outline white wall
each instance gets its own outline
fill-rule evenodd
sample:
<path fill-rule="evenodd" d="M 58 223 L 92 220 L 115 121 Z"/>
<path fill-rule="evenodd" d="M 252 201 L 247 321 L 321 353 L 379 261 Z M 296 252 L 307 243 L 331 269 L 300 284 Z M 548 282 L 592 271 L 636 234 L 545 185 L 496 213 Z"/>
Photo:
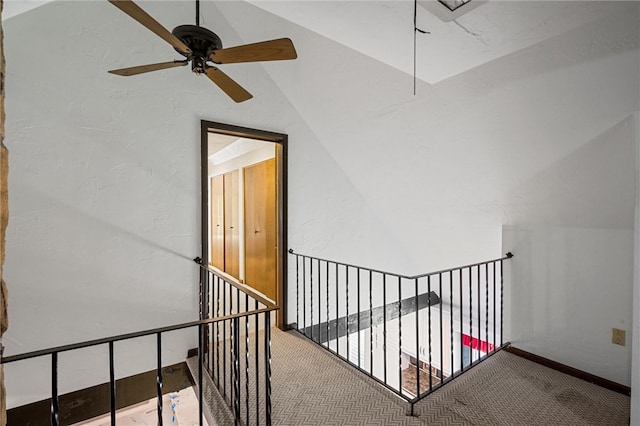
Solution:
<path fill-rule="evenodd" d="M 631 382 L 632 312 L 634 253 L 633 210 L 635 187 L 635 142 L 633 117 L 628 117 L 537 175 L 512 192 L 517 203 L 510 219 L 512 224 L 503 227 L 503 250 L 515 252 L 515 256 L 508 265 L 506 292 L 507 310 L 506 337 L 514 346 L 628 386 Z M 624 347 L 611 344 L 611 328 L 624 329 L 627 333 L 628 344 Z"/>
<path fill-rule="evenodd" d="M 633 271 L 633 231 L 624 229 L 573 228 L 529 225 L 504 227 L 504 246 L 516 253 L 509 266 L 511 274 L 507 275 L 505 337 L 516 347 L 619 383 L 630 386 L 631 375 L 632 289 Z M 611 327 L 626 330 L 628 338 L 626 347 L 611 344 Z"/>
<path fill-rule="evenodd" d="M 7 69 L 7 144 L 11 152 L 10 189 L 11 215 L 7 238 L 6 278 L 10 286 L 10 329 L 4 337 L 5 355 L 198 319 L 198 269 L 191 259 L 200 254 L 200 120 L 205 119 L 290 134 L 292 142 L 291 216 L 293 223 L 304 222 L 318 228 L 318 219 L 307 216 L 317 208 L 343 229 L 374 228 L 375 218 L 318 139 L 259 65 L 241 64 L 225 71 L 256 96 L 248 103 L 234 104 L 204 77 L 198 78 L 183 68 L 127 78 L 106 74 L 109 69 L 168 60 L 175 55 L 172 48 L 106 2 L 53 2 L 4 22 Z M 7 366 L 6 377 L 9 408 L 50 396 L 47 376 L 48 359 L 31 363 Z M 104 348 L 85 358 L 64 355 L 61 360 L 61 393 L 109 380 Z M 153 338 L 130 347 L 116 345 L 116 375 L 120 377 L 155 368 Z M 193 20 L 192 2 L 145 2 L 144 9 L 169 28 Z M 243 42 L 211 2 L 202 3 L 202 24 L 216 29 L 228 46 Z M 165 363 L 179 362 L 197 342 L 195 333 L 166 338 Z M 259 40 L 289 36 L 282 25 L 266 25 Z M 301 206 L 300 194 L 312 187 L 323 195 Z M 338 217 L 325 205 L 329 199 L 343 200 Z M 274 69 L 290 66 L 279 62 Z"/>
<path fill-rule="evenodd" d="M 627 235 L 633 228 L 635 166 L 630 144 L 624 135 L 625 119 L 638 110 L 638 2 L 610 3 L 609 15 L 432 86 L 419 82 L 417 97 L 412 94 L 413 77 L 243 2 L 202 3 L 202 24 L 222 35 L 225 46 L 287 36 L 293 38 L 300 57 L 295 61 L 259 65 L 242 63 L 224 69 L 255 95 L 251 101 L 235 106 L 207 81 L 181 68 L 127 79 L 105 74 L 108 69 L 172 59 L 172 49 L 106 2 L 52 3 L 4 22 L 7 63 L 7 143 L 12 154 L 10 181 L 11 210 L 6 275 L 11 288 L 10 327 L 5 340 L 8 354 L 197 317 L 197 271 L 190 259 L 199 254 L 199 119 L 206 119 L 289 134 L 289 246 L 300 252 L 410 274 L 497 257 L 503 251 L 502 224 L 584 229 L 587 242 L 612 248 L 606 256 L 621 260 L 630 249 Z M 145 9 L 169 28 L 193 20 L 191 2 L 144 2 Z M 16 388 L 21 385 L 28 400 L 28 381 L 7 371 L 10 404 L 17 404 Z M 609 318 L 627 301 L 623 289 L 604 315 Z M 36 318 L 48 324 L 46 331 L 38 328 Z M 614 241 L 627 242 L 627 247 L 609 245 Z M 398 46 L 410 55 L 412 46 Z M 182 350 L 194 342 L 185 338 Z M 66 389 L 84 385 L 74 381 Z M 564 292 L 572 288 L 561 280 Z"/>
<path fill-rule="evenodd" d="M 393 234 L 397 240 L 382 255 L 352 233 L 328 246 L 318 246 L 315 239 L 303 240 L 302 236 L 313 232 L 292 222 L 291 245 L 299 251 L 398 272 L 410 274 L 482 260 L 512 250 L 522 267 L 533 268 L 531 257 L 502 236 L 502 225 L 557 229 L 550 242 L 570 236 L 555 263 L 545 267 L 537 261 L 534 268 L 556 273 L 546 278 L 562 296 L 578 292 L 585 312 L 598 310 L 588 319 L 576 316 L 563 318 L 564 329 L 542 319 L 534 334 L 526 334 L 526 348 L 552 358 L 557 354 L 548 351 L 550 334 L 557 341 L 567 341 L 557 360 L 626 384 L 630 381 L 630 344 L 623 348 L 610 345 L 610 327 L 626 328 L 630 335 L 635 165 L 629 117 L 639 108 L 638 3 L 612 3 L 611 15 L 431 87 L 419 86 L 417 97 L 410 96 L 410 81 L 367 57 L 348 54 L 335 43 L 300 33 L 301 41 L 325 60 L 321 63 L 304 58 L 298 64 L 310 89 L 302 93 L 294 83 L 296 77 L 291 70 L 270 74 L 308 122 L 384 226 L 371 232 Z M 538 293 L 540 277 L 519 275 L 509 282 L 518 288 L 535 293 L 529 313 L 536 317 L 575 310 L 576 304 L 569 298 L 554 299 Z M 321 83 L 329 78 L 338 81 L 361 81 L 346 98 L 338 93 L 345 85 L 332 91 Z M 594 291 L 601 281 L 613 283 L 603 307 L 601 293 Z M 599 269 L 587 268 L 591 259 L 600 257 Z M 342 99 L 328 111 L 322 108 L 333 99 Z M 513 338 L 521 342 L 524 330 L 514 330 Z M 242 7 L 245 18 L 251 20 L 252 10 Z M 346 57 L 353 58 L 349 67 L 339 65 Z M 507 303 L 519 304 L 517 291 Z M 607 362 L 609 355 L 619 362 L 614 366 Z M 599 331 L 594 333 L 584 325 L 596 326 Z M 320 217 L 325 210 L 319 210 L 310 217 Z M 584 271 L 599 272 L 584 278 Z M 241 6 L 224 5 L 225 11 Z M 584 338 L 580 346 L 571 345 Z M 525 318 L 517 318 L 520 327 Z"/>
<path fill-rule="evenodd" d="M 636 184 L 634 238 L 634 274 L 633 297 L 633 316 L 631 329 L 632 331 L 632 369 L 631 386 L 633 391 L 631 397 L 631 424 L 640 424 L 640 387 L 640 113 L 634 114 L 634 124 L 636 171 Z"/>

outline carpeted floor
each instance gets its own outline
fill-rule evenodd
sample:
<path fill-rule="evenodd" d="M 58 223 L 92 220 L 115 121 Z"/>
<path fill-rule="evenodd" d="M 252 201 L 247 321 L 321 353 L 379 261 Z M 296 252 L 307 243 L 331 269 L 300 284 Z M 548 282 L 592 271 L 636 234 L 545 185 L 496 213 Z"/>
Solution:
<path fill-rule="evenodd" d="M 409 404 L 323 349 L 295 332 L 282 332 L 273 328 L 272 337 L 272 378 L 273 424 L 280 425 L 503 425 L 581 425 L 629 425 L 630 398 L 547 368 L 503 351 L 496 354 L 415 405 L 415 416 L 409 416 Z M 255 423 L 252 415 L 250 423 Z"/>
<path fill-rule="evenodd" d="M 606 389 L 551 369 L 506 352 L 501 351 L 423 400 L 416 405 L 416 415 L 428 425 L 494 425 L 498 426 L 525 425 L 593 426 L 616 425 L 629 425 L 630 397 Z"/>

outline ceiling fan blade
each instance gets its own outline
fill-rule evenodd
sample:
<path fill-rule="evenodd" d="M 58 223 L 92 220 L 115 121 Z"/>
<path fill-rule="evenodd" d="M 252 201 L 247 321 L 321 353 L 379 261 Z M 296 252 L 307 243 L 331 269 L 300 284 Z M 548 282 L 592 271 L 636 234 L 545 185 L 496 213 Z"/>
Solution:
<path fill-rule="evenodd" d="M 216 50 L 210 54 L 209 59 L 216 63 L 223 64 L 249 62 L 297 59 L 297 54 L 292 42 L 288 37 L 279 39 L 243 45 Z"/>
<path fill-rule="evenodd" d="M 191 49 L 148 14 L 131 0 L 110 0 L 108 1 L 150 30 L 173 46 L 173 47 L 186 56 L 187 56 L 191 53 Z"/>
<path fill-rule="evenodd" d="M 227 75 L 215 67 L 208 67 L 205 72 L 209 79 L 214 83 L 236 102 L 239 103 L 252 98 L 253 96 Z"/>
<path fill-rule="evenodd" d="M 107 71 L 110 73 L 122 76 L 130 76 L 149 72 L 187 65 L 188 61 L 175 61 L 152 64 L 145 65 L 126 68 Z"/>

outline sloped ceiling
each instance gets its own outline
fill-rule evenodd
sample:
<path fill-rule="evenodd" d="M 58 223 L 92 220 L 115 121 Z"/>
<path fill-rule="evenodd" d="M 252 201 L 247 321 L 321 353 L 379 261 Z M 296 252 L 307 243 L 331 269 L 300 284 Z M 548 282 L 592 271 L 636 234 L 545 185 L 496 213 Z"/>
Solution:
<path fill-rule="evenodd" d="M 5 20 L 26 12 L 44 4 L 52 0 L 4 0 L 3 4 L 2 19 Z"/>
<path fill-rule="evenodd" d="M 433 84 L 514 52 L 525 48 L 603 17 L 612 10 L 602 2 L 596 2 L 586 5 L 582 2 L 512 1 L 487 1 L 465 14 L 450 22 L 445 22 L 430 11 L 435 7 L 445 8 L 436 1 L 420 1 L 417 13 L 417 27 L 432 34 L 419 34 L 417 41 L 417 75 L 421 80 Z M 413 22 L 414 2 L 405 0 L 355 1 L 283 1 L 249 0 L 254 5 L 409 74 L 413 74 Z M 432 3 L 430 8 L 423 7 L 426 3 Z"/>
<path fill-rule="evenodd" d="M 474 249 L 465 234 L 487 232 L 477 238 L 499 244 L 495 227 L 523 217 L 518 188 L 528 188 L 529 181 L 591 141 L 596 141 L 638 109 L 638 2 L 514 2 L 487 1 L 453 22 L 443 23 L 425 8 L 418 9 L 419 26 L 433 34 L 419 36 L 417 96 L 413 95 L 412 1 L 290 1 L 284 2 L 202 1 L 201 24 L 219 34 L 225 46 L 291 36 L 300 57 L 295 61 L 226 65 L 223 70 L 254 94 L 253 100 L 236 106 L 205 80 L 196 78 L 184 69 L 168 70 L 126 81 L 105 74 L 108 69 L 175 59 L 171 47 L 103 0 L 98 0 L 92 20 L 101 28 L 79 22 L 83 40 L 93 36 L 85 54 L 97 59 L 90 70 L 77 62 L 61 61 L 56 73 L 71 67 L 75 73 L 96 73 L 100 89 L 143 91 L 157 109 L 168 108 L 190 119 L 190 104 L 205 97 L 211 106 L 200 116 L 289 133 L 294 140 L 290 176 L 297 176 L 290 188 L 294 196 L 312 170 L 322 176 L 326 168 L 309 154 L 310 139 L 297 133 L 304 126 L 350 189 L 350 197 L 360 196 L 370 215 L 402 243 L 392 245 L 418 257 L 451 262 L 448 257 L 424 248 L 424 235 L 461 241 L 455 250 L 460 259 L 473 260 Z M 193 21 L 193 2 L 142 1 L 141 6 L 168 28 Z M 602 214 L 591 208 L 580 222 L 584 226 L 626 227 L 633 219 L 633 206 L 622 196 L 613 204 L 622 215 Z M 342 234 L 317 231 L 302 219 L 307 212 L 291 211 L 293 235 L 327 248 Z M 559 218 L 537 209 L 539 222 L 559 224 L 571 221 L 565 215 Z M 335 186 L 321 194 L 336 193 L 336 205 L 347 205 L 346 189 Z M 339 247 L 357 246 L 357 239 L 344 237 Z M 329 210 L 323 219 L 327 224 L 341 216 Z M 276 111 L 277 124 L 266 118 L 264 111 Z M 403 165 L 392 180 L 385 171 Z M 568 199 L 563 191 L 560 200 L 595 197 L 588 194 Z M 619 179 L 631 185 L 634 178 Z M 575 211 L 574 204 L 562 211 Z M 475 222 L 463 228 L 472 216 Z M 402 208 L 402 221 L 396 218 Z"/>
<path fill-rule="evenodd" d="M 472 0 L 481 4 L 452 21 L 444 22 L 433 9 L 442 9 L 446 15 L 446 8 L 435 0 L 420 0 L 417 9 L 417 26 L 432 34 L 418 34 L 416 73 L 420 80 L 433 84 L 568 31 L 602 18 L 612 11 L 606 2 L 540 1 L 492 1 Z M 408 74 L 413 75 L 413 24 L 414 2 L 410 0 L 357 0 L 353 1 L 335 0 L 307 0 L 289 1 L 247 0 L 253 5 Z M 2 19 L 8 19 L 48 2 L 47 0 L 6 0 Z M 228 0 L 216 3 L 240 3 L 240 0 Z M 138 0 L 142 7 L 152 0 Z"/>

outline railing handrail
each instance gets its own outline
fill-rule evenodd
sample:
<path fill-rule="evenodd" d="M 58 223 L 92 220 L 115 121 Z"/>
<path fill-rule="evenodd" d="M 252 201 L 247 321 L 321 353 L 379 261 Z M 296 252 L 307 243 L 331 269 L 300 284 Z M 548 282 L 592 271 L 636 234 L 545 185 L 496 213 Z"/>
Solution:
<path fill-rule="evenodd" d="M 422 278 L 435 275 L 442 274 L 461 269 L 469 268 L 509 259 L 514 256 L 511 252 L 507 252 L 503 257 L 471 264 L 420 274 L 411 276 L 385 271 L 375 269 L 363 266 L 355 265 L 337 261 L 296 253 L 293 249 L 289 249 L 289 253 L 294 255 L 325 262 L 347 267 L 365 270 L 381 274 L 389 275 L 400 278 L 409 280 Z"/>
<path fill-rule="evenodd" d="M 504 261 L 513 257 L 511 251 L 499 258 L 416 275 L 404 275 L 296 253 L 292 249 L 288 252 L 295 257 L 296 306 L 295 329 L 322 347 L 350 364 L 410 403 L 413 416 L 415 403 L 503 347 L 504 285 Z M 416 377 L 405 383 L 402 373 L 409 369 Z M 443 316 L 443 302 L 452 307 L 457 303 L 455 320 L 453 307 Z M 428 371 L 421 384 L 421 370 L 425 365 Z M 399 372 L 389 380 L 388 370 Z M 378 340 L 374 346 L 374 333 L 380 333 Z M 397 324 L 388 328 L 392 320 Z M 450 331 L 445 335 L 447 324 Z"/>
<path fill-rule="evenodd" d="M 204 261 L 195 262 L 199 264 L 201 268 L 215 275 L 217 275 L 224 279 L 227 283 L 241 291 L 247 294 L 251 297 L 267 307 L 276 308 L 277 306 L 276 302 L 259 293 L 252 288 L 241 282 L 236 278 L 213 266 L 204 264 Z"/>
<path fill-rule="evenodd" d="M 0 358 L 0 364 L 4 364 L 47 355 L 95 346 L 108 343 L 142 337 L 155 334 L 169 332 L 207 324 L 210 324 L 262 313 L 277 310 L 279 306 L 273 306 L 247 312 L 232 314 L 215 318 L 194 321 L 140 331 L 123 334 L 76 343 L 18 354 Z"/>

